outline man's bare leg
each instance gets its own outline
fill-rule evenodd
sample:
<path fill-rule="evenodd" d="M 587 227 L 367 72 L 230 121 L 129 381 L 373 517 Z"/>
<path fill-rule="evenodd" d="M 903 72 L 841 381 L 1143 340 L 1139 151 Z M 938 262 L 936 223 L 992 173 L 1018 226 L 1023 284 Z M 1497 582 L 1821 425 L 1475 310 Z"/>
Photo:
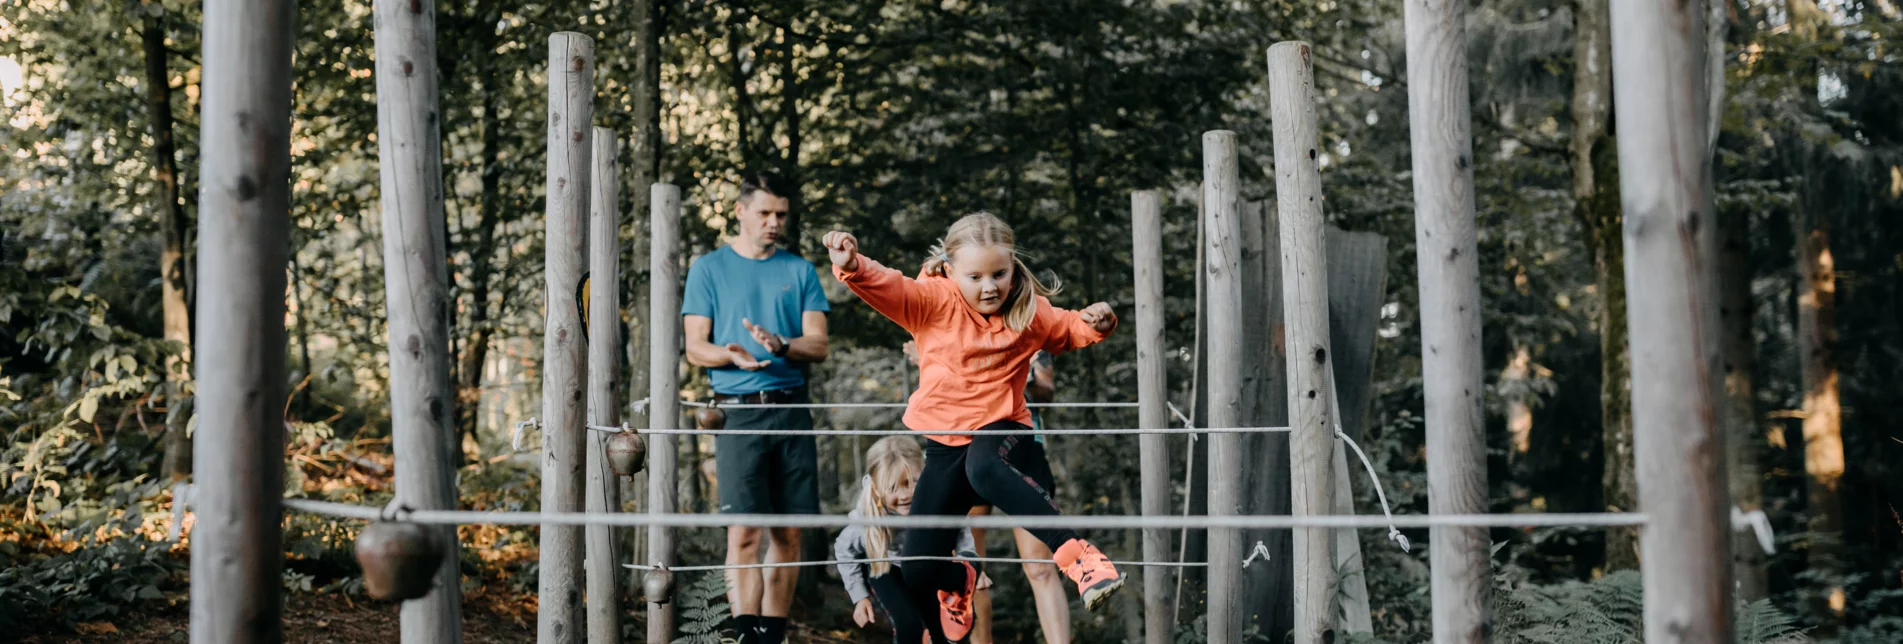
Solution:
<path fill-rule="evenodd" d="M 761 616 L 763 594 L 762 571 L 758 569 L 727 570 L 729 585 L 728 596 L 735 617 L 746 615 Z M 764 529 L 756 527 L 729 527 L 728 532 L 728 542 L 726 563 L 730 565 L 760 564 L 760 548 Z"/>

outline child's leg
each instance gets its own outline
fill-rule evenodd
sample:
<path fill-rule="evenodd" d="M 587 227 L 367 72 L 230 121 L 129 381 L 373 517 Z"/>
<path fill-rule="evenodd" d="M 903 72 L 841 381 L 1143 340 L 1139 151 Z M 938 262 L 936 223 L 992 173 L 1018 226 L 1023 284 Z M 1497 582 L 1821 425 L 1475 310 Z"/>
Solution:
<path fill-rule="evenodd" d="M 984 426 L 981 430 L 997 433 L 975 436 L 964 464 L 969 483 L 982 500 L 1013 516 L 1045 516 L 1062 514 L 1049 491 L 1026 471 L 1048 470 L 1048 463 L 1040 445 L 1035 442 L 1025 426 L 1012 422 L 1005 421 Z M 1078 536 L 1073 530 L 1059 529 L 1029 529 L 1031 533 L 1054 551 Z"/>
<path fill-rule="evenodd" d="M 912 516 L 964 516 L 977 500 L 965 472 L 968 446 L 952 447 L 928 440 L 925 447 L 925 462 L 915 486 L 911 512 Z M 909 561 L 905 564 L 907 584 L 916 590 L 964 592 L 967 582 L 966 565 L 960 562 L 944 561 Z M 904 533 L 902 556 L 911 557 L 920 556 L 951 557 L 958 544 L 959 529 L 909 529 Z"/>
<path fill-rule="evenodd" d="M 894 631 L 894 642 L 901 644 L 921 643 L 926 635 L 937 622 L 936 610 L 929 614 L 922 611 L 911 589 L 905 585 L 899 567 L 895 566 L 888 574 L 870 579 L 869 584 L 874 596 L 885 613 Z"/>

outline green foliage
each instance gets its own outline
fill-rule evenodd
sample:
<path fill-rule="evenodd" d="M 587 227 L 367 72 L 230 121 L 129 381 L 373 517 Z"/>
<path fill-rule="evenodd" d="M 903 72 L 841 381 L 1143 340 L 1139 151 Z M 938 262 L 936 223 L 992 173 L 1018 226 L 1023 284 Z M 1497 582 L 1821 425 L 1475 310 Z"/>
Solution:
<path fill-rule="evenodd" d="M 55 626 L 70 628 L 77 624 L 114 617 L 166 596 L 164 591 L 180 588 L 186 563 L 169 551 L 169 544 L 135 539 L 120 539 L 99 543 L 90 543 L 72 551 L 39 558 L 29 558 L 0 568 L 0 629 L 10 633 L 29 633 Z M 17 546 L 11 542 L 0 542 L 0 551 Z"/>
<path fill-rule="evenodd" d="M 722 644 L 731 640 L 723 639 L 719 630 L 728 620 L 730 613 L 730 606 L 726 599 L 727 590 L 724 575 L 715 572 L 693 573 L 694 581 L 677 591 L 674 601 L 679 622 L 677 626 L 680 636 L 673 640 L 674 644 Z"/>

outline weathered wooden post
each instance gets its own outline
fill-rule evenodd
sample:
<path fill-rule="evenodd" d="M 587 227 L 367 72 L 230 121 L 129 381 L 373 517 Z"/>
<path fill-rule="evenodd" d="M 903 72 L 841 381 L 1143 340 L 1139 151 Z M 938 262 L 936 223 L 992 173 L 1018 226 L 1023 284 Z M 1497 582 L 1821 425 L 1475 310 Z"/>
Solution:
<path fill-rule="evenodd" d="M 592 135 L 589 257 L 590 279 L 586 320 L 589 351 L 587 392 L 589 425 L 612 427 L 620 425 L 620 405 L 616 395 L 619 363 L 616 353 L 620 350 L 619 245 L 618 177 L 617 140 L 611 128 L 595 127 Z M 589 644 L 616 643 L 620 642 L 620 565 L 613 526 L 591 525 L 585 529 L 586 618 Z M 588 430 L 586 442 L 587 483 L 584 506 L 591 514 L 620 511 L 619 477 L 607 466 L 605 449 L 609 434 Z"/>
<path fill-rule="evenodd" d="M 1419 0 L 1406 3 L 1405 23 L 1409 64 L 1409 116 L 1413 165 L 1422 332 L 1422 357 L 1427 434 L 1430 512 L 1437 514 L 1485 514 L 1486 469 L 1484 436 L 1481 307 L 1478 271 L 1465 34 L 1465 4 L 1454 0 Z M 1433 629 L 1436 642 L 1480 642 L 1489 639 L 1490 547 L 1487 530 L 1479 527 L 1440 527 L 1429 530 Z"/>
<path fill-rule="evenodd" d="M 679 429 L 681 422 L 679 399 L 679 362 L 682 344 L 680 308 L 681 296 L 679 263 L 680 215 L 680 189 L 672 184 L 656 183 L 651 187 L 650 320 L 650 356 L 649 429 Z M 648 436 L 649 512 L 653 514 L 670 514 L 676 511 L 677 448 L 675 436 Z M 648 642 L 671 642 L 674 629 L 673 605 L 649 603 Z M 651 526 L 646 563 L 672 564 L 675 556 L 672 527 Z"/>
<path fill-rule="evenodd" d="M 585 421 L 584 379 L 587 373 L 586 337 L 580 295 L 588 246 L 586 232 L 589 195 L 593 85 L 593 43 L 587 36 L 572 32 L 557 32 L 549 38 L 547 165 L 545 239 L 546 311 L 543 394 L 542 509 L 547 512 L 580 512 L 585 508 L 582 495 Z M 581 616 L 582 528 L 544 524 L 541 528 L 539 582 L 538 641 L 544 644 L 576 642 L 583 638 Z"/>
<path fill-rule="evenodd" d="M 1309 44 L 1301 42 L 1282 42 L 1270 47 L 1268 55 L 1284 306 L 1291 436 L 1290 443 L 1292 514 L 1298 517 L 1332 514 L 1334 493 L 1333 460 L 1335 419 L 1331 408 L 1332 392 L 1325 251 L 1318 158 L 1318 138 Z M 1326 529 L 1306 528 L 1294 530 L 1295 642 L 1304 644 L 1333 641 L 1337 618 L 1333 533 Z"/>
<path fill-rule="evenodd" d="M 202 337 L 218 339 L 200 345 L 195 363 L 198 423 L 193 457 L 198 482 L 192 503 L 198 520 L 191 534 L 191 641 L 195 644 L 281 642 L 281 595 L 285 361 L 285 270 L 289 240 L 291 65 L 295 3 L 283 0 L 210 0 L 204 7 L 201 141 L 199 291 L 196 314 Z"/>
<path fill-rule="evenodd" d="M 1240 414 L 1243 297 L 1240 278 L 1241 238 L 1239 215 L 1240 185 L 1235 132 L 1218 130 L 1203 135 L 1203 218 L 1207 229 L 1204 270 L 1207 276 L 1209 351 L 1208 389 L 1209 427 L 1224 428 L 1239 426 Z M 1234 602 L 1239 585 L 1239 565 L 1243 558 L 1240 532 L 1234 529 L 1209 529 L 1208 550 L 1207 633 L 1211 644 L 1231 644 L 1240 640 L 1240 613 Z M 1209 433 L 1208 508 L 1209 516 L 1233 516 L 1240 512 L 1239 483 L 1241 466 L 1238 434 L 1230 433 Z"/>
<path fill-rule="evenodd" d="M 449 357 L 450 295 L 444 220 L 435 36 L 434 1 L 376 0 L 375 25 L 378 138 L 391 389 L 391 414 L 397 497 L 413 509 L 457 510 L 455 471 L 459 449 Z M 458 538 L 454 526 L 432 526 L 446 549 L 430 595 L 403 603 L 400 622 L 401 642 L 434 644 L 460 642 L 462 629 Z"/>
<path fill-rule="evenodd" d="M 1161 202 L 1157 192 L 1140 190 L 1131 194 L 1137 337 L 1139 428 L 1158 429 L 1169 427 L 1167 405 L 1167 370 L 1165 360 Z M 1169 516 L 1170 487 L 1168 439 L 1165 435 L 1147 434 L 1140 437 L 1140 476 L 1142 513 L 1146 516 Z M 1154 567 L 1143 570 L 1145 637 L 1146 644 L 1168 644 L 1174 638 L 1167 593 L 1169 577 Z M 1169 560 L 1169 535 L 1166 529 L 1144 529 L 1142 544 L 1144 561 L 1154 563 Z"/>
<path fill-rule="evenodd" d="M 1704 4 L 1688 0 L 1654 2 L 1612 1 L 1614 94 L 1626 263 L 1629 328 L 1635 330 L 1630 340 L 1635 456 L 1641 506 L 1649 520 L 1641 535 L 1646 641 L 1659 644 L 1732 642 L 1729 500 L 1724 461 L 1721 333 L 1717 305 L 1717 248 L 1707 127 Z"/>

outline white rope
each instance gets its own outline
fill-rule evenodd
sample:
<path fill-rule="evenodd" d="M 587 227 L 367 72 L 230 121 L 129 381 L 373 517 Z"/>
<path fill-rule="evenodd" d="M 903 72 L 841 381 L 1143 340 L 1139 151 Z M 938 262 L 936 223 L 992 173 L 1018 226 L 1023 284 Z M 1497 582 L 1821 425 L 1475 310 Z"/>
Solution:
<path fill-rule="evenodd" d="M 939 436 L 977 436 L 1004 433 L 998 430 L 924 430 L 902 429 L 872 430 L 819 430 L 733 429 L 646 429 L 637 433 L 656 435 L 748 435 L 771 436 L 899 436 L 916 435 Z M 1062 429 L 1026 430 L 1016 433 L 1051 435 L 1124 435 L 1161 434 L 1165 435 L 1211 433 L 1238 434 L 1284 432 L 1290 431 L 1289 427 L 1238 427 L 1234 428 L 1152 428 Z M 587 425 L 587 430 L 606 433 L 618 433 L 624 431 L 624 427 Z"/>
<path fill-rule="evenodd" d="M 853 517 L 846 515 L 684 514 L 412 510 L 398 514 L 398 519 L 429 525 L 604 525 L 630 527 L 730 528 L 742 527 L 824 528 L 857 525 L 904 529 L 986 528 L 1068 529 L 1167 529 L 1188 527 L 1208 529 L 1381 528 L 1391 525 L 1379 517 L 1346 515 L 1284 516 L 1144 516 L 1066 515 L 1020 516 L 994 515 Z M 1478 527 L 1636 526 L 1646 524 L 1646 515 L 1638 513 L 1582 513 L 1560 514 L 1404 515 L 1393 519 L 1393 526 L 1415 528 L 1443 526 Z M 385 516 L 381 508 L 294 498 L 283 500 L 286 508 L 303 512 L 361 520 L 380 520 Z"/>
<path fill-rule="evenodd" d="M 683 400 L 679 403 L 684 407 L 699 408 L 744 409 L 769 408 L 792 409 L 902 409 L 908 407 L 907 403 L 716 403 L 692 400 Z M 1048 403 L 1027 403 L 1027 407 L 1034 408 L 1135 408 L 1141 403 L 1133 402 L 1050 402 Z"/>
<path fill-rule="evenodd" d="M 826 566 L 844 563 L 901 563 L 909 561 L 957 561 L 994 564 L 1056 564 L 1050 559 L 930 556 L 908 556 L 865 559 L 785 562 L 775 563 L 703 565 L 691 566 L 662 566 L 635 564 L 623 564 L 624 568 L 647 571 L 663 568 L 672 572 L 693 572 Z M 1207 567 L 1206 563 L 1152 562 L 1130 561 L 1110 561 L 1112 565 L 1120 567 Z"/>
<path fill-rule="evenodd" d="M 1734 531 L 1738 531 L 1748 528 L 1753 531 L 1762 550 L 1766 555 L 1775 554 L 1774 536 L 1771 525 L 1767 516 L 1761 509 L 1745 511 L 1741 508 L 1733 507 L 1731 513 L 1731 521 Z"/>
<path fill-rule="evenodd" d="M 512 451 L 521 451 L 521 446 L 520 442 L 525 427 L 531 426 L 540 428 L 540 423 L 534 416 L 527 419 L 515 423 L 511 435 Z"/>
<path fill-rule="evenodd" d="M 1247 558 L 1242 562 L 1242 567 L 1246 569 L 1258 558 L 1266 563 L 1271 559 L 1271 555 L 1264 542 L 1259 540 L 1255 543 L 1251 552 Z"/>
<path fill-rule="evenodd" d="M 1393 516 L 1381 483 L 1369 459 L 1357 444 L 1342 431 L 1341 427 L 1337 423 L 1335 434 L 1340 439 L 1357 455 L 1364 466 L 1374 487 L 1384 514 L 1389 521 L 1393 522 Z M 1390 523 L 1389 527 L 1388 538 L 1396 542 L 1404 552 L 1411 552 L 1410 542 L 1400 531 L 1397 526 Z"/>
<path fill-rule="evenodd" d="M 1174 416 L 1183 424 L 1185 428 L 1194 429 L 1194 425 L 1188 417 L 1178 408 L 1171 402 L 1166 401 L 1166 404 L 1171 414 Z"/>

